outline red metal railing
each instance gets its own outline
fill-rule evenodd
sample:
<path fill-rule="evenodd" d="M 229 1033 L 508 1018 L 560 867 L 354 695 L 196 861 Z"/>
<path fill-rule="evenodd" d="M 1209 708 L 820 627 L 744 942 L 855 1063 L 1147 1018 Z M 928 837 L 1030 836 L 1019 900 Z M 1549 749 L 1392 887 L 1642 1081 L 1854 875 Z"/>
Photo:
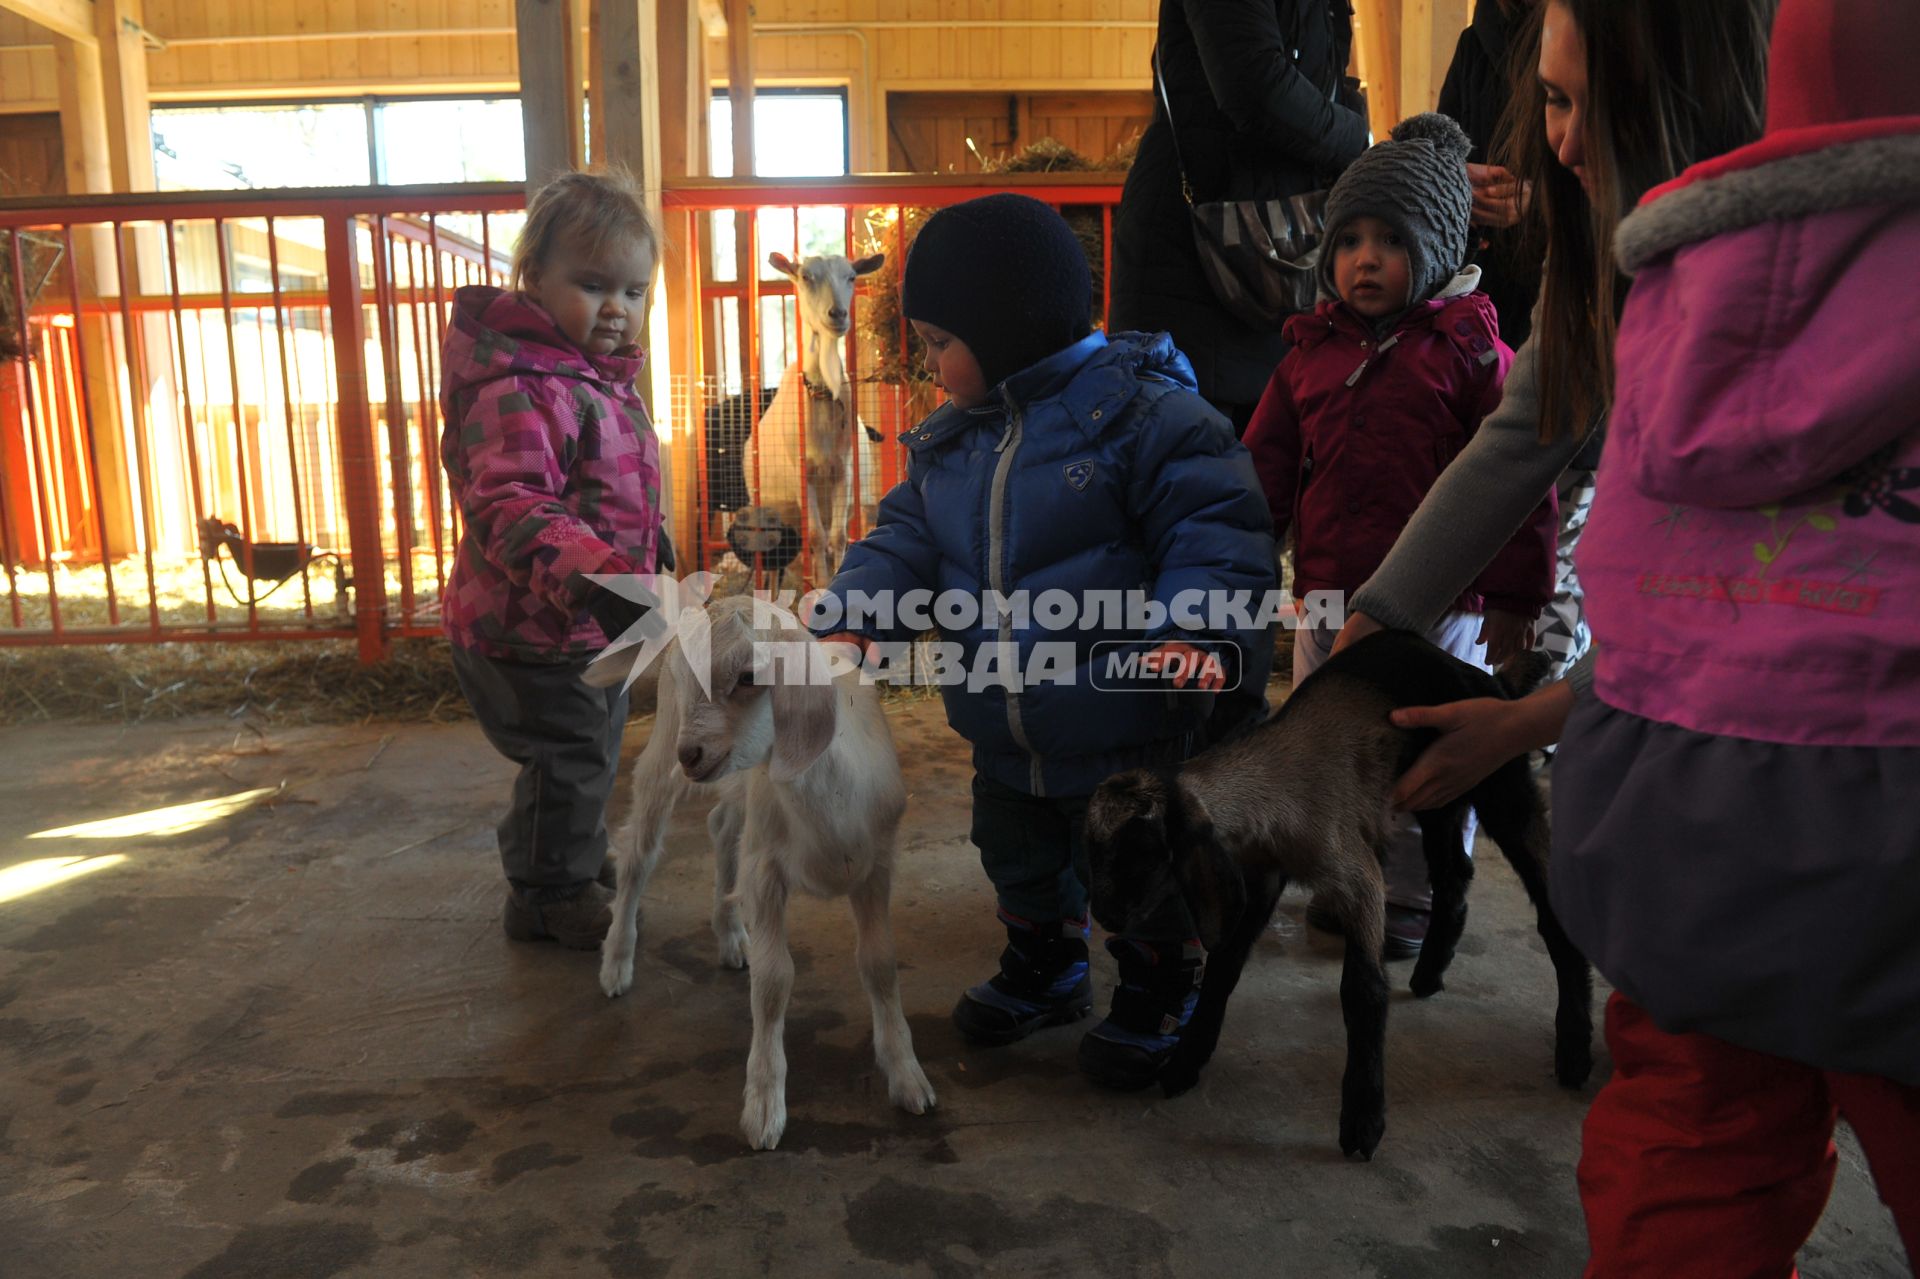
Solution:
<path fill-rule="evenodd" d="M 475 188 L 120 197 L 0 205 L 0 249 L 18 255 L 26 236 L 60 249 L 60 263 L 35 298 L 18 263 L 9 272 L 12 356 L 0 370 L 0 546 L 8 570 L 2 644 L 353 637 L 371 660 L 394 634 L 432 633 L 458 520 L 439 481 L 436 399 L 440 334 L 450 290 L 465 282 L 502 281 L 506 261 L 487 244 L 494 222 L 523 205 L 517 186 Z"/>
<path fill-rule="evenodd" d="M 466 283 L 502 283 L 524 193 L 514 186 L 211 194 L 193 193 L 0 202 L 0 259 L 9 357 L 0 362 L 0 558 L 6 574 L 0 645 L 354 638 L 364 659 L 378 659 L 392 635 L 438 633 L 438 603 L 461 531 L 438 461 L 440 351 L 453 291 Z M 790 184 L 714 180 L 665 193 L 674 322 L 652 353 L 669 371 L 656 414 L 675 483 L 670 500 L 683 568 L 726 566 L 728 521 L 710 471 L 709 412 L 734 395 L 758 407 L 764 390 L 799 353 L 790 280 L 762 270 L 766 250 L 890 253 L 886 270 L 896 284 L 904 261 L 897 232 L 912 210 L 943 205 L 1008 185 L 980 179 L 895 180 L 859 178 Z M 897 435 L 935 401 L 926 383 L 898 378 L 908 350 L 904 324 L 882 333 L 862 323 L 858 296 L 845 358 L 858 414 L 886 437 L 855 479 L 851 535 L 869 526 L 872 496 L 903 473 Z M 1023 175 L 1019 186 L 1095 226 L 1109 277 L 1116 185 Z M 56 251 L 60 262 L 35 296 L 32 266 Z M 871 380 L 880 364 L 893 364 L 891 381 Z M 766 420 L 756 430 L 801 429 Z"/>

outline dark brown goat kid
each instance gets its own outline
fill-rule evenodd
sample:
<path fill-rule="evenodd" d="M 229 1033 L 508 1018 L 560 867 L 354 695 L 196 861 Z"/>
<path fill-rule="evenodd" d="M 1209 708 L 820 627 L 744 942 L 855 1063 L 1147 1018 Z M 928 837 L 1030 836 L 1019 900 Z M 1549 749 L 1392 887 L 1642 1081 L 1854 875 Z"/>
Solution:
<path fill-rule="evenodd" d="M 1172 893 L 1185 897 L 1209 955 L 1197 1006 L 1159 1080 L 1169 1098 L 1192 1088 L 1217 1045 L 1227 1001 L 1287 882 L 1302 881 L 1341 919 L 1347 940 L 1340 996 L 1349 1041 L 1338 1134 L 1343 1153 L 1371 1158 L 1385 1130 L 1383 1048 L 1389 989 L 1383 963 L 1383 857 L 1392 825 L 1389 801 L 1395 782 L 1436 734 L 1395 728 L 1387 717 L 1394 708 L 1510 694 L 1499 681 L 1410 633 L 1392 632 L 1371 636 L 1335 657 L 1296 690 L 1274 717 L 1250 732 L 1214 747 L 1176 769 L 1131 771 L 1104 781 L 1091 800 L 1087 818 L 1093 915 L 1108 931 L 1125 932 L 1134 917 Z M 1588 965 L 1561 928 L 1547 898 L 1548 823 L 1544 802 L 1523 758 L 1517 757 L 1447 808 L 1419 813 L 1433 894 L 1433 919 L 1409 984 L 1416 997 L 1438 993 L 1462 932 L 1472 863 L 1462 849 L 1461 828 L 1468 806 L 1514 868 L 1537 910 L 1537 924 L 1557 974 L 1555 1071 L 1563 1087 L 1580 1088 L 1592 1070 L 1591 977 Z"/>

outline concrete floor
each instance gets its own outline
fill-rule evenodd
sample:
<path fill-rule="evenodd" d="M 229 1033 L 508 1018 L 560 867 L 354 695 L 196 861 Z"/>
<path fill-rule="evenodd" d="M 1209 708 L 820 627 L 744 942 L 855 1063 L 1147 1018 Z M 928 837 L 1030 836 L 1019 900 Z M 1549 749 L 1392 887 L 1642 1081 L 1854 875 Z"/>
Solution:
<path fill-rule="evenodd" d="M 1550 971 L 1512 874 L 1483 858 L 1467 937 L 1444 994 L 1420 1004 L 1398 991 L 1389 1032 L 1389 1131 L 1374 1163 L 1347 1163 L 1334 1146 L 1341 1036 L 1337 942 L 1305 929 L 1295 893 L 1246 974 L 1220 1053 L 1197 1091 L 1176 1101 L 1090 1090 L 1071 1068 L 1077 1031 L 1052 1031 L 1005 1051 L 967 1048 L 945 1019 L 957 991 L 987 973 L 1000 942 L 967 833 L 967 756 L 933 701 L 907 701 L 893 711 L 913 793 L 895 902 L 905 1004 L 940 1108 L 920 1119 L 891 1110 L 874 1071 L 843 903 L 798 902 L 792 925 L 799 973 L 788 1031 L 790 1128 L 778 1152 L 751 1154 L 735 1129 L 748 1033 L 747 977 L 711 966 L 702 806 L 683 809 L 648 905 L 635 993 L 611 1003 L 596 988 L 596 956 L 504 942 L 491 825 L 511 774 L 471 725 L 248 730 L 223 719 L 136 727 L 61 726 L 0 730 L 0 870 L 52 856 L 125 859 L 0 905 L 0 1275 L 312 1279 L 324 1276 L 974 1274 L 1389 1276 L 1575 1275 L 1585 1254 L 1572 1173 L 1587 1093 L 1565 1094 L 1550 1079 Z M 1904 1274 L 1892 1227 L 1846 1138 L 1840 1181 L 1802 1270 L 1811 1277 Z M 35 841 L 32 832 L 285 783 L 274 801 L 177 833 Z"/>

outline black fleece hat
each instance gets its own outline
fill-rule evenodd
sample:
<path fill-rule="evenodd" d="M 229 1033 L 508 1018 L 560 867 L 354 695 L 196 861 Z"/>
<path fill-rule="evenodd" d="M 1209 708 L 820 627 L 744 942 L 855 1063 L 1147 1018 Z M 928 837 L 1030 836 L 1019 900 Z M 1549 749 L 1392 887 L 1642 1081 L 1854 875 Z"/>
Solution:
<path fill-rule="evenodd" d="M 1080 242 L 1063 218 L 1048 205 L 1025 195 L 1002 193 L 967 201 L 935 212 L 922 227 L 908 255 L 902 290 L 903 315 L 942 328 L 964 342 L 979 363 L 989 387 L 1080 340 L 1091 331 L 1091 275 Z"/>

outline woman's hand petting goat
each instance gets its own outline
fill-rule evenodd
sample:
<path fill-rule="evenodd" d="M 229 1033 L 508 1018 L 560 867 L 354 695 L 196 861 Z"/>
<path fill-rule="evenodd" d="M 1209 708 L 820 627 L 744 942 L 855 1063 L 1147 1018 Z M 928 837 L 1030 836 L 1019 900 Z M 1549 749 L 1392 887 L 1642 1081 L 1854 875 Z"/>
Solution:
<path fill-rule="evenodd" d="M 1398 708 L 1389 715 L 1392 724 L 1403 729 L 1433 729 L 1440 733 L 1399 779 L 1391 796 L 1394 809 L 1404 812 L 1419 812 L 1444 807 L 1463 795 L 1507 761 L 1557 741 L 1573 704 L 1572 687 L 1562 680 L 1518 700 L 1476 698 L 1439 705 Z"/>

